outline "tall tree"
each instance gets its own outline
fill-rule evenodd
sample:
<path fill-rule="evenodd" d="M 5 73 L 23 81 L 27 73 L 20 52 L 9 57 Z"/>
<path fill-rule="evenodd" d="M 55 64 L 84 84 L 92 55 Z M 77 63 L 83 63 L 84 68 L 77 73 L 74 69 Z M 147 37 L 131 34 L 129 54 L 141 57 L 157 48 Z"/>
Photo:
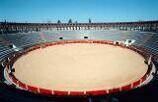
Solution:
<path fill-rule="evenodd" d="M 72 19 L 69 19 L 68 24 L 72 24 Z"/>
<path fill-rule="evenodd" d="M 56 22 L 59 24 L 61 24 L 61 21 L 59 20 Z"/>

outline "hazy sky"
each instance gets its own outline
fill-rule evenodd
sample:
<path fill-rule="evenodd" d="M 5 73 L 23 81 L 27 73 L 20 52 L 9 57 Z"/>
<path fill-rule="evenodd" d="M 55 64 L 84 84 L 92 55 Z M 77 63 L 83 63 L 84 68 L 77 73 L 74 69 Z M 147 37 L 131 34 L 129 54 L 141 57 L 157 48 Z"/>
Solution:
<path fill-rule="evenodd" d="M 55 22 L 59 19 L 63 22 L 67 22 L 70 17 L 73 21 L 84 22 L 88 22 L 88 19 L 91 18 L 93 22 L 108 22 L 125 21 L 129 21 L 150 20 L 158 20 L 158 0 L 0 0 L 0 21 L 4 20 L 5 19 L 9 21 L 26 22 L 24 21 L 31 22 L 45 22 L 50 21 Z"/>

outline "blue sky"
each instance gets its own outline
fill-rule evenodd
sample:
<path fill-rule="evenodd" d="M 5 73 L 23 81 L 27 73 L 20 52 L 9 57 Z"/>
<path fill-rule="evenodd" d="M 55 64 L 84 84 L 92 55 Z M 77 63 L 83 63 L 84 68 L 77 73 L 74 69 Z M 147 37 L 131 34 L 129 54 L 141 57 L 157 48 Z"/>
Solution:
<path fill-rule="evenodd" d="M 50 21 L 55 22 L 59 19 L 63 22 L 67 22 L 70 17 L 73 21 L 84 22 L 88 22 L 88 19 L 91 18 L 93 22 L 108 22 L 127 21 L 154 20 L 158 20 L 158 0 L 0 0 L 0 21 L 4 20 L 20 22 L 45 22 Z"/>

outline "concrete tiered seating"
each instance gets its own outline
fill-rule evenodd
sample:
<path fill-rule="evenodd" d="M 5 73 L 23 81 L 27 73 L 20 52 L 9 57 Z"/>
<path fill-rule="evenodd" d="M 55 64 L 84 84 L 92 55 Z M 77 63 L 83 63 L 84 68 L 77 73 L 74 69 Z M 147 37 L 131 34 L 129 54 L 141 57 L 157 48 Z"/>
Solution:
<path fill-rule="evenodd" d="M 87 38 L 88 39 L 98 39 L 102 40 L 107 39 L 105 40 L 120 41 L 124 41 L 127 39 L 132 39 L 136 40 L 135 45 L 143 48 L 156 55 L 157 55 L 158 49 L 158 34 L 148 32 L 130 31 L 109 30 L 74 30 L 60 31 L 55 30 L 51 31 L 45 31 L 38 33 L 24 33 L 12 34 L 8 34 L 2 37 L 9 40 L 10 41 L 18 47 L 25 48 L 25 47 L 34 45 L 40 43 L 45 42 L 49 42 L 61 40 L 84 39 L 85 35 Z M 62 39 L 59 38 L 63 37 L 62 38 Z"/>
<path fill-rule="evenodd" d="M 151 35 L 149 34 L 147 35 L 151 37 L 148 39 L 144 38 L 146 37 L 143 38 L 144 42 L 145 43 L 136 43 L 134 44 L 142 48 L 148 52 L 152 55 L 158 60 L 158 34 L 153 34 Z"/>
<path fill-rule="evenodd" d="M 18 47 L 22 47 L 22 48 L 27 46 L 31 46 L 38 43 L 42 42 L 42 41 L 39 34 L 37 33 L 32 33 L 34 34 L 30 33 L 28 34 L 9 34 L 7 35 L 7 39 L 17 46 Z"/>
<path fill-rule="evenodd" d="M 4 39 L 2 35 L 0 35 L 0 61 L 9 55 L 15 51 L 9 47 L 9 42 Z"/>

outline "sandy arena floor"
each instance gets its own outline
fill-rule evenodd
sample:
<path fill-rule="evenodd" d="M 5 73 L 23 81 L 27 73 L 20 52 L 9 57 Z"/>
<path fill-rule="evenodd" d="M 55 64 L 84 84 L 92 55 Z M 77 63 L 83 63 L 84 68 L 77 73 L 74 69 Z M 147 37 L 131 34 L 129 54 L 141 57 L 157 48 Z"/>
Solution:
<path fill-rule="evenodd" d="M 117 87 L 131 83 L 139 79 L 146 73 L 147 69 L 147 65 L 144 64 L 144 58 L 139 55 L 133 51 L 126 49 L 110 45 L 96 44 L 81 44 L 72 44 L 58 45 L 36 50 L 31 52 L 28 54 L 20 58 L 14 65 L 15 71 L 15 75 L 17 79 L 29 85 L 37 86 L 43 88 L 58 90 L 82 91 L 91 90 L 108 89 L 112 88 Z"/>

